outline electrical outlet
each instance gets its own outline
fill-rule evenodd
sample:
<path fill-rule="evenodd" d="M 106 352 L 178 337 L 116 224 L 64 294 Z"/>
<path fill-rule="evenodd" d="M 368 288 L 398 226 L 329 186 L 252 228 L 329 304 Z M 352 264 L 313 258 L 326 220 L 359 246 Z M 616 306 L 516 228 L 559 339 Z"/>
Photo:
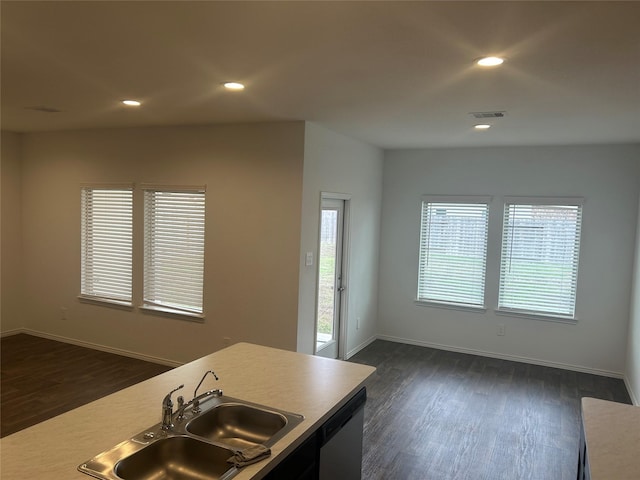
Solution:
<path fill-rule="evenodd" d="M 505 325 L 503 324 L 499 324 L 497 327 L 497 335 L 500 336 L 504 336 L 505 334 Z"/>
<path fill-rule="evenodd" d="M 61 314 L 60 319 L 63 320 L 68 320 L 68 311 L 67 307 L 61 307 Z"/>

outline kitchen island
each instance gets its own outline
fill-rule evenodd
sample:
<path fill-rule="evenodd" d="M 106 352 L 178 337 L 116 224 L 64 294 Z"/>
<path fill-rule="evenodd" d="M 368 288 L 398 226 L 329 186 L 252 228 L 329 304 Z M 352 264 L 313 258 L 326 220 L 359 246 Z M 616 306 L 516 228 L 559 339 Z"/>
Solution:
<path fill-rule="evenodd" d="M 233 480 L 261 479 L 286 458 L 356 394 L 375 371 L 373 367 L 334 360 L 244 343 L 240 343 L 199 359 L 143 382 L 6 437 L 0 440 L 0 477 L 8 479 L 46 479 L 85 480 L 92 478 L 76 470 L 79 464 L 143 431 L 161 420 L 161 402 L 165 395 L 182 383 L 187 400 L 205 372 L 214 369 L 220 380 L 207 379 L 202 389 L 221 388 L 225 395 L 304 416 L 304 420 L 271 448 L 271 456 L 265 460 L 241 469 Z M 46 391 L 43 396 L 39 401 L 46 401 Z"/>
<path fill-rule="evenodd" d="M 640 476 L 640 407 L 593 398 L 584 397 L 582 401 L 582 423 L 581 442 L 579 451 L 578 480 L 637 480 Z"/>

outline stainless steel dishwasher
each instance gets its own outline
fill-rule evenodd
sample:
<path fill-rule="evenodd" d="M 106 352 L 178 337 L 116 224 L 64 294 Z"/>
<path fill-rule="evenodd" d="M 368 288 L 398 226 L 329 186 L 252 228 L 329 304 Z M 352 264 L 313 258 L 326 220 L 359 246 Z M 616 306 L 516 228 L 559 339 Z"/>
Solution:
<path fill-rule="evenodd" d="M 364 412 L 364 406 L 366 402 L 366 388 L 362 388 L 358 393 L 353 396 L 350 400 L 321 427 L 319 437 L 320 444 L 319 459 L 319 480 L 361 480 Z"/>

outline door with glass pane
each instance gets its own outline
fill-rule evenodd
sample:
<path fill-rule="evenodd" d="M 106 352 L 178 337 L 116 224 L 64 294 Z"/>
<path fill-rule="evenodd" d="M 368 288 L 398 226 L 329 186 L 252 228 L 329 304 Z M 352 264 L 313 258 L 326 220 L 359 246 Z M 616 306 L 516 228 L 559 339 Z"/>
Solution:
<path fill-rule="evenodd" d="M 318 260 L 318 282 L 316 328 L 316 355 L 332 358 L 338 358 L 340 351 L 340 339 L 342 304 L 343 293 L 345 288 L 343 270 L 344 219 L 345 201 L 340 199 L 330 198 L 323 198 L 320 222 L 320 236 Z"/>

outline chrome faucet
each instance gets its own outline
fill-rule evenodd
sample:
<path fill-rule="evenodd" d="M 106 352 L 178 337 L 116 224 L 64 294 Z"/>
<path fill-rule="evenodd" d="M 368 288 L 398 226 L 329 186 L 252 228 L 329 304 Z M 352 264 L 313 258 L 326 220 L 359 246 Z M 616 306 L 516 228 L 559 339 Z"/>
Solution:
<path fill-rule="evenodd" d="M 217 396 L 222 396 L 224 392 L 220 389 L 214 389 L 206 391 L 199 395 L 197 393 L 204 380 L 210 372 L 218 382 L 219 379 L 213 370 L 210 370 L 205 373 L 195 389 L 193 399 L 185 403 L 182 397 L 178 398 L 179 407 L 177 411 L 177 419 L 181 420 L 184 419 L 184 412 L 190 405 L 192 413 L 196 414 L 201 412 L 199 405 L 201 399 L 212 395 Z"/>
<path fill-rule="evenodd" d="M 173 403 L 171 397 L 172 394 L 178 390 L 183 388 L 185 384 L 181 384 L 181 385 L 169 392 L 164 398 L 162 402 L 162 430 L 168 430 L 173 427 L 172 419 L 173 411 Z"/>
<path fill-rule="evenodd" d="M 199 403 L 200 399 L 210 395 L 214 395 L 221 396 L 223 391 L 219 389 L 210 390 L 206 392 L 199 396 L 198 397 L 197 392 L 204 380 L 207 374 L 211 373 L 218 382 L 220 380 L 213 370 L 210 370 L 205 373 L 197 386 L 194 391 L 193 405 L 192 412 L 195 413 L 200 413 Z"/>

